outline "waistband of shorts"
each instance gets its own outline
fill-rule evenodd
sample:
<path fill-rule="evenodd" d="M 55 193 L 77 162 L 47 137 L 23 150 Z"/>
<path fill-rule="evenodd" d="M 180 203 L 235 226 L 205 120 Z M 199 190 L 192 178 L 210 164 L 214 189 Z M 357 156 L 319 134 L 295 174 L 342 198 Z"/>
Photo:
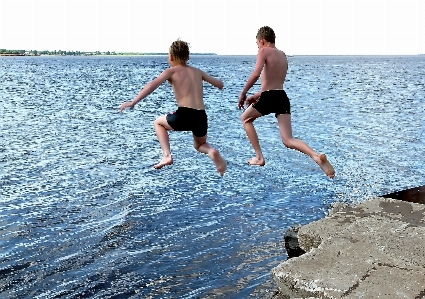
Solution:
<path fill-rule="evenodd" d="M 283 89 L 268 89 L 270 90 L 266 90 L 262 91 L 262 93 L 269 92 L 285 92 L 285 93 L 287 92 Z"/>
<path fill-rule="evenodd" d="M 207 110 L 203 109 L 198 109 L 182 106 L 178 106 L 178 110 L 189 111 L 200 112 L 204 112 Z"/>

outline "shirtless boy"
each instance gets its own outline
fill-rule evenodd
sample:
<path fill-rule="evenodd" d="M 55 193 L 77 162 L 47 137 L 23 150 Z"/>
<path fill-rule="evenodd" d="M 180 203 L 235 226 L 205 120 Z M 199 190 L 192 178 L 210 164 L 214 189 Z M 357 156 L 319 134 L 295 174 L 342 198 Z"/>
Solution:
<path fill-rule="evenodd" d="M 131 108 L 158 88 L 167 79 L 172 86 L 178 106 L 177 111 L 157 118 L 154 123 L 157 136 L 161 146 L 163 154 L 163 159 L 153 167 L 159 169 L 167 165 L 173 164 L 173 159 L 171 154 L 168 130 L 181 131 L 192 131 L 194 140 L 194 148 L 200 152 L 207 154 L 215 164 L 219 173 L 223 175 L 227 169 L 227 165 L 217 149 L 213 148 L 207 141 L 207 116 L 203 99 L 203 85 L 202 81 L 206 81 L 215 87 L 222 89 L 224 85 L 222 81 L 212 77 L 201 70 L 187 65 L 189 58 L 189 47 L 187 43 L 178 39 L 172 43 L 170 47 L 168 60 L 171 67 L 162 72 L 158 77 L 147 84 L 132 101 L 123 103 L 120 108 L 121 112 L 127 108 Z"/>
<path fill-rule="evenodd" d="M 292 130 L 290 108 L 290 102 L 283 87 L 288 68 L 288 61 L 285 53 L 275 47 L 275 34 L 272 28 L 265 26 L 259 29 L 256 37 L 258 49 L 257 59 L 254 71 L 249 77 L 243 90 L 239 98 L 238 105 L 239 109 L 243 108 L 246 103 L 248 107 L 241 116 L 245 131 L 255 151 L 256 156 L 248 161 L 249 165 L 265 166 L 265 160 L 261 150 L 257 133 L 253 125 L 254 120 L 262 116 L 274 113 L 278 121 L 281 137 L 284 144 L 287 148 L 295 149 L 311 157 L 322 169 L 328 177 L 333 178 L 335 175 L 334 167 L 329 163 L 325 154 L 318 154 L 307 144 L 303 141 L 292 137 Z M 247 98 L 247 93 L 259 78 L 261 74 L 261 91 Z"/>

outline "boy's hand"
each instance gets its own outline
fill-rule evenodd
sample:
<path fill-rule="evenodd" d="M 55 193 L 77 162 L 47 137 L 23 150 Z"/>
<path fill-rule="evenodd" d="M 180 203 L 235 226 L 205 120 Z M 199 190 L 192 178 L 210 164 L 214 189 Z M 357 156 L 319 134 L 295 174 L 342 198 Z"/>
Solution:
<path fill-rule="evenodd" d="M 132 108 L 134 107 L 132 103 L 133 102 L 125 102 L 121 105 L 120 110 L 120 112 L 122 112 L 127 108 Z"/>
<path fill-rule="evenodd" d="M 238 107 L 239 109 L 244 108 L 244 106 L 246 99 L 246 94 L 241 94 L 238 101 Z"/>
<path fill-rule="evenodd" d="M 221 90 L 224 88 L 224 84 L 223 81 L 219 80 L 219 83 L 217 87 L 218 88 Z"/>
<path fill-rule="evenodd" d="M 247 98 L 245 102 L 247 106 L 248 106 L 256 102 L 257 102 L 258 98 L 254 96 L 251 96 Z"/>

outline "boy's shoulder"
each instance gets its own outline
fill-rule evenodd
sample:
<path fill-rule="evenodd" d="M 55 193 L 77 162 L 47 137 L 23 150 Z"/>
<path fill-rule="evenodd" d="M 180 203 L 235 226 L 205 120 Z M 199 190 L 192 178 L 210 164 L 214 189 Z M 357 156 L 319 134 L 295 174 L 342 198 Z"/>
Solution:
<path fill-rule="evenodd" d="M 201 69 L 190 65 L 187 65 L 185 66 L 195 71 L 201 71 Z"/>
<path fill-rule="evenodd" d="M 203 71 L 199 68 L 189 65 L 182 65 L 181 67 L 185 70 L 189 72 L 196 73 L 201 73 L 201 75 Z"/>
<path fill-rule="evenodd" d="M 260 49 L 259 50 L 259 54 L 260 52 L 265 53 L 281 53 L 285 54 L 285 52 L 284 51 L 279 49 L 276 47 L 265 47 Z"/>
<path fill-rule="evenodd" d="M 287 58 L 286 53 L 282 50 L 279 49 L 275 47 L 272 48 L 268 47 L 266 48 L 262 48 L 263 52 L 260 54 L 260 52 L 258 53 L 266 60 L 270 59 L 277 60 L 287 60 Z"/>
<path fill-rule="evenodd" d="M 165 71 L 168 71 L 170 75 L 180 75 L 184 76 L 188 75 L 192 76 L 192 74 L 196 76 L 203 76 L 203 71 L 200 69 L 199 68 L 188 65 L 177 65 L 169 68 Z"/>
<path fill-rule="evenodd" d="M 191 66 L 187 64 L 180 64 L 173 66 L 168 69 L 180 70 L 182 69 L 191 70 L 199 70 L 198 68 Z"/>

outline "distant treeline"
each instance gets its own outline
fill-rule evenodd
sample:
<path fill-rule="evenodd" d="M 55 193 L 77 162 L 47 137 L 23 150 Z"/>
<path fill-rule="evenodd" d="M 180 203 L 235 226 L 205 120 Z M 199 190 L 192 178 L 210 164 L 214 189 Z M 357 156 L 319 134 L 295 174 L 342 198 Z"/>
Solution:
<path fill-rule="evenodd" d="M 119 52 L 111 51 L 113 52 L 108 51 L 104 52 L 96 51 L 92 52 L 78 51 L 66 51 L 58 50 L 50 51 L 46 50 L 42 51 L 32 50 L 14 50 L 0 49 L 0 56 L 32 56 L 49 55 L 72 56 L 82 56 L 105 55 L 125 55 L 129 56 L 134 55 L 168 55 L 168 53 L 156 52 L 145 53 L 139 52 Z M 217 55 L 214 53 L 190 53 L 193 55 Z"/>

